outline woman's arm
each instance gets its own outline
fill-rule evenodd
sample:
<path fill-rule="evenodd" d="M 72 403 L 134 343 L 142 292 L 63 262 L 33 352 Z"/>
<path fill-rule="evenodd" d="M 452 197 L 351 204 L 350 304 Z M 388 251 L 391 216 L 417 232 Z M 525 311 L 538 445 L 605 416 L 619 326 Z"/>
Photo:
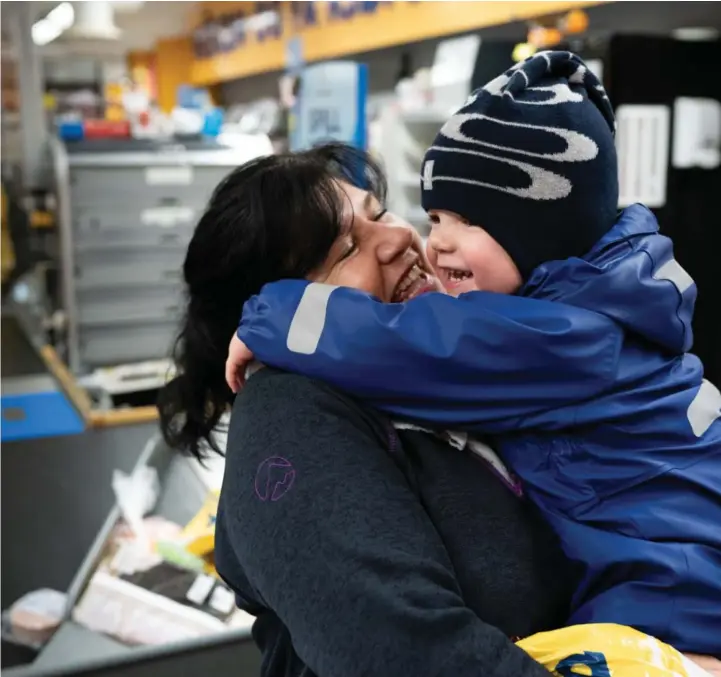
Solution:
<path fill-rule="evenodd" d="M 236 567 L 251 584 L 258 598 L 277 615 L 289 631 L 294 648 L 301 660 L 319 677 L 461 677 L 547 677 L 547 672 L 501 633 L 478 618 L 465 606 L 446 550 L 426 512 L 359 407 L 322 386 L 295 375 L 262 372 L 251 379 L 236 403 L 230 433 L 215 558 L 221 575 L 232 583 Z"/>
<path fill-rule="evenodd" d="M 424 295 L 405 304 L 384 304 L 362 291 L 299 281 L 284 281 L 268 285 L 246 304 L 237 336 L 262 362 L 322 379 L 359 397 L 392 414 L 438 424 L 475 427 L 485 433 L 521 429 L 525 418 L 593 397 L 613 384 L 623 331 L 606 316 L 560 303 L 473 291 L 458 298 L 435 293 Z"/>

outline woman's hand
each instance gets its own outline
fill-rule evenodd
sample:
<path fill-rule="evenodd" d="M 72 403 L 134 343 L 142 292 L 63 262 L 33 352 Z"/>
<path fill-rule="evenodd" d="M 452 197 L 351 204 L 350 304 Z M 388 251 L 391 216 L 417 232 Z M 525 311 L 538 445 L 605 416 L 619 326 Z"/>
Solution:
<path fill-rule="evenodd" d="M 225 371 L 226 382 L 233 392 L 236 393 L 243 387 L 245 380 L 245 372 L 247 367 L 254 359 L 254 355 L 240 339 L 234 334 L 229 345 Z"/>
<path fill-rule="evenodd" d="M 693 654 L 685 654 L 685 657 L 693 662 L 712 676 L 710 677 L 721 677 L 721 661 L 712 657 L 704 656 L 700 656 Z"/>

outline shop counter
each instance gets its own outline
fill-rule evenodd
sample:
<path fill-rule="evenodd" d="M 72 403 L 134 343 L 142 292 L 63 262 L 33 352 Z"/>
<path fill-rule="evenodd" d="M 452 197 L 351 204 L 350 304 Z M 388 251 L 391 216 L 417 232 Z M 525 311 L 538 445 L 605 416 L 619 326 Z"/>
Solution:
<path fill-rule="evenodd" d="M 2 607 L 7 608 L 23 595 L 33 590 L 46 587 L 66 592 L 115 503 L 111 482 L 114 469 L 130 472 L 138 460 L 146 440 L 157 430 L 157 422 L 87 430 L 81 434 L 3 442 L 1 458 L 2 490 L 1 494 L 2 538 Z"/>
<path fill-rule="evenodd" d="M 84 416 L 45 358 L 54 356 L 52 349 L 37 351 L 29 340 L 19 319 L 12 315 L 4 314 L 2 318 L 2 442 L 76 434 L 82 432 L 85 427 Z"/>
<path fill-rule="evenodd" d="M 256 677 L 260 674 L 261 655 L 248 633 L 238 631 L 181 644 L 150 648 L 130 648 L 105 636 L 94 633 L 72 622 L 67 622 L 58 632 L 33 664 L 2 671 L 6 677 L 68 677 L 76 675 L 104 677 L 178 677 L 182 675 L 211 675 L 215 677 Z"/>
<path fill-rule="evenodd" d="M 106 560 L 110 545 L 121 518 L 120 508 L 116 505 L 110 512 L 69 588 L 66 616 L 60 628 L 32 664 L 6 671 L 7 675 L 18 677 L 46 677 L 66 675 L 112 675 L 166 677 L 181 675 L 210 674 L 214 676 L 255 677 L 260 673 L 261 656 L 251 637 L 250 617 L 240 625 L 224 626 L 222 630 L 184 641 L 165 645 L 143 646 L 130 646 L 111 637 L 91 630 L 75 621 L 75 613 L 101 563 Z M 188 523 L 197 513 L 206 500 L 209 492 L 207 475 L 197 469 L 195 462 L 170 450 L 155 431 L 144 449 L 135 467 L 135 472 L 144 467 L 154 468 L 157 473 L 160 489 L 153 515 L 181 525 Z"/>

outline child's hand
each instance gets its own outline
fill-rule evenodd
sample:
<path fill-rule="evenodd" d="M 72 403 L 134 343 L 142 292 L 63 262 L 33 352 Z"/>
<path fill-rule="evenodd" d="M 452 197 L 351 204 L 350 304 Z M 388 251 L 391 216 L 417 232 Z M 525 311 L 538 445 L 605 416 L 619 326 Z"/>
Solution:
<path fill-rule="evenodd" d="M 225 371 L 226 382 L 233 392 L 236 393 L 243 387 L 245 379 L 245 371 L 249 363 L 253 361 L 254 356 L 242 341 L 234 334 L 229 345 L 228 354 Z"/>
<path fill-rule="evenodd" d="M 712 677 L 721 677 L 721 661 L 711 657 L 694 655 L 692 654 L 685 654 L 685 656 L 707 672 Z"/>

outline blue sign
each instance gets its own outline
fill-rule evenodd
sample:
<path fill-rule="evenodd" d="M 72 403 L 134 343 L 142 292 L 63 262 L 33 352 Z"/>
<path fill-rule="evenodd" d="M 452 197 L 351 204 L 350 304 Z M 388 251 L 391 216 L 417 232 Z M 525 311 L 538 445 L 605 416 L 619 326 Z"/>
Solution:
<path fill-rule="evenodd" d="M 366 65 L 348 61 L 336 61 L 323 63 L 307 67 L 301 73 L 299 97 L 296 107 L 295 128 L 291 137 L 291 150 L 302 150 L 330 141 L 339 141 L 364 149 L 367 144 L 366 106 L 368 82 Z"/>

